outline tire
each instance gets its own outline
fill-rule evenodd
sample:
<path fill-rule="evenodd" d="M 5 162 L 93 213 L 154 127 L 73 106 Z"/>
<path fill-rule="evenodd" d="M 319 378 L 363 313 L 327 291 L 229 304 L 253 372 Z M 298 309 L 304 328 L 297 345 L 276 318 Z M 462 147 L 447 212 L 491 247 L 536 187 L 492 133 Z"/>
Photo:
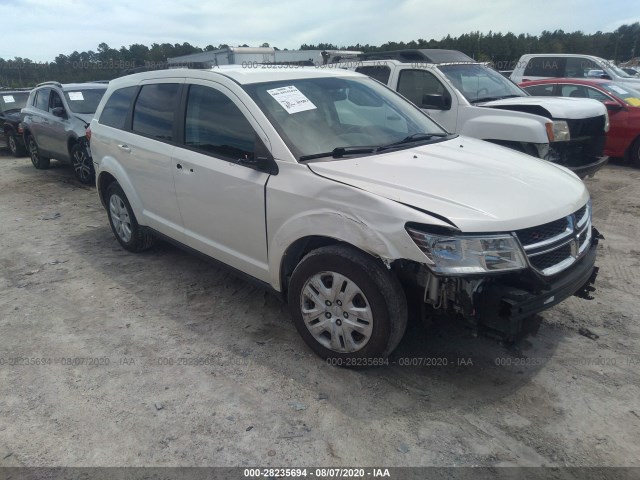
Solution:
<path fill-rule="evenodd" d="M 289 283 L 288 302 L 297 330 L 305 341 L 320 357 L 330 360 L 332 364 L 346 367 L 379 366 L 398 345 L 406 329 L 408 314 L 406 297 L 398 279 L 377 260 L 353 248 L 337 245 L 319 248 L 307 254 L 296 267 Z"/>
<path fill-rule="evenodd" d="M 123 248 L 131 252 L 140 252 L 149 249 L 155 242 L 155 238 L 143 228 L 139 226 L 132 209 L 124 192 L 121 187 L 117 182 L 113 182 L 108 186 L 106 194 L 106 202 L 108 215 L 111 228 L 116 238 Z"/>
<path fill-rule="evenodd" d="M 7 145 L 11 153 L 15 157 L 21 157 L 25 155 L 26 151 L 24 147 L 19 143 L 15 133 L 12 130 L 6 133 L 7 141 Z"/>
<path fill-rule="evenodd" d="M 630 160 L 633 166 L 637 168 L 640 168 L 640 138 L 637 138 L 630 151 Z"/>
<path fill-rule="evenodd" d="M 29 152 L 33 166 L 37 169 L 48 169 L 50 165 L 50 159 L 41 156 L 39 148 L 33 136 L 29 135 L 27 138 L 27 144 Z"/>
<path fill-rule="evenodd" d="M 90 154 L 85 142 L 80 141 L 73 146 L 70 153 L 72 166 L 74 170 L 74 174 L 77 180 L 81 183 L 87 185 L 95 183 L 95 172 L 91 155 Z"/>

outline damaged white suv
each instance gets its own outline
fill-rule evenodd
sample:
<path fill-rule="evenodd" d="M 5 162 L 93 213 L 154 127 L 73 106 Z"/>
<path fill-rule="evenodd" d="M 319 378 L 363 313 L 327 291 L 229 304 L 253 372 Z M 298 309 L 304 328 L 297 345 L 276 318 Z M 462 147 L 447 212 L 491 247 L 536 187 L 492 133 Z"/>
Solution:
<path fill-rule="evenodd" d="M 136 252 L 150 247 L 158 236 L 201 252 L 257 280 L 287 298 L 298 332 L 321 357 L 339 359 L 339 364 L 356 366 L 387 357 L 399 343 L 406 328 L 409 295 L 417 294 L 426 311 L 462 317 L 478 328 L 498 332 L 508 339 L 518 337 L 524 319 L 575 294 L 588 298 L 596 274 L 595 259 L 598 234 L 592 227 L 589 195 L 583 183 L 566 168 L 478 140 L 447 133 L 418 108 L 388 88 L 366 76 L 342 70 L 223 67 L 205 71 L 180 69 L 136 74 L 112 81 L 91 124 L 90 134 L 98 191 L 116 238 L 125 249 Z"/>

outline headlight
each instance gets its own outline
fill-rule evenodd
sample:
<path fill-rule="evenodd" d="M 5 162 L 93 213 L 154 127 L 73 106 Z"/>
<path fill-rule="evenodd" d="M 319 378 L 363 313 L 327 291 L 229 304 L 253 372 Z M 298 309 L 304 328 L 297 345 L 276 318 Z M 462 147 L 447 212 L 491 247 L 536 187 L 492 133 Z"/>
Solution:
<path fill-rule="evenodd" d="M 555 121 L 546 123 L 547 133 L 550 142 L 559 141 L 570 141 L 570 134 L 569 127 L 566 121 L 560 120 Z"/>
<path fill-rule="evenodd" d="M 426 256 L 429 267 L 436 273 L 453 274 L 469 274 L 516 270 L 526 268 L 526 262 L 523 252 L 514 237 L 510 235 L 464 236 L 445 236 L 426 233 L 406 226 L 407 231 L 413 240 Z"/>

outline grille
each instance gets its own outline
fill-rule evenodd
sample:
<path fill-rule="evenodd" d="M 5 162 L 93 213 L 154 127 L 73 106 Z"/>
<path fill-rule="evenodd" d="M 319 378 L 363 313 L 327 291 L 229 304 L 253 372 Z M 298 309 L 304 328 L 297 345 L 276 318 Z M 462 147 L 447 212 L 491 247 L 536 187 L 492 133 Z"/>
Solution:
<path fill-rule="evenodd" d="M 568 217 L 566 217 L 540 226 L 524 229 L 517 232 L 518 238 L 523 245 L 531 245 L 545 241 L 562 234 L 566 232 L 569 227 Z"/>
<path fill-rule="evenodd" d="M 585 205 L 569 216 L 538 226 L 520 230 L 515 232 L 526 253 L 532 267 L 544 275 L 552 276 L 567 268 L 580 258 L 587 251 L 586 244 L 590 237 L 591 221 L 591 213 L 589 203 Z M 586 215 L 586 221 L 580 222 Z"/>
<path fill-rule="evenodd" d="M 606 134 L 604 131 L 605 117 L 603 116 L 585 119 L 572 119 L 566 120 L 569 128 L 571 140 L 567 141 L 560 141 L 551 143 L 548 160 L 569 167 L 577 167 L 587 165 L 595 162 L 603 155 L 606 138 Z"/>

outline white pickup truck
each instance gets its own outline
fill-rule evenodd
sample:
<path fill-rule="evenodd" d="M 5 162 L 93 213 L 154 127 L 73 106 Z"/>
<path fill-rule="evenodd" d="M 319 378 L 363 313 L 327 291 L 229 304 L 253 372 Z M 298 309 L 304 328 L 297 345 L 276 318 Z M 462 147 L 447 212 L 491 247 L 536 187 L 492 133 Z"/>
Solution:
<path fill-rule="evenodd" d="M 605 106 L 594 100 L 564 98 L 532 97 L 498 72 L 458 51 L 433 49 L 364 53 L 358 60 L 339 63 L 332 66 L 353 70 L 370 76 L 397 91 L 425 111 L 448 131 L 492 142 L 565 166 L 582 178 L 592 175 L 609 160 L 603 153 L 608 127 L 608 118 Z"/>

